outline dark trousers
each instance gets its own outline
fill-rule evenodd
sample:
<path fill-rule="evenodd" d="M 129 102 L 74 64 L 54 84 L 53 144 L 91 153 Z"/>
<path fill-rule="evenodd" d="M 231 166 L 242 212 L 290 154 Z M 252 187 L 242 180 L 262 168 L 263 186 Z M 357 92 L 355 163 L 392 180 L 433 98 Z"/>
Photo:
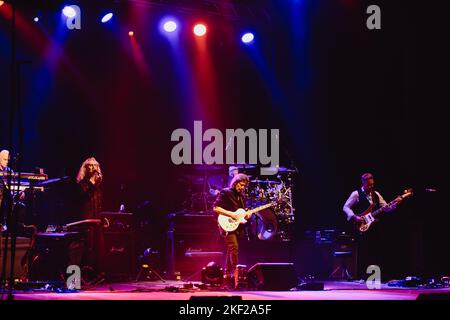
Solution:
<path fill-rule="evenodd" d="M 103 233 L 102 226 L 89 226 L 85 231 L 85 248 L 84 255 L 82 263 L 85 266 L 91 267 L 96 273 L 103 271 L 103 250 L 104 246 Z"/>
<path fill-rule="evenodd" d="M 383 270 L 385 266 L 383 261 L 385 248 L 383 238 L 383 228 L 375 222 L 367 232 L 362 234 L 358 236 L 358 273 L 359 279 L 366 279 L 370 276 L 367 272 L 367 268 L 371 265 L 375 265 L 379 266 L 381 270 L 383 276 Z"/>
<path fill-rule="evenodd" d="M 227 272 L 233 274 L 235 269 L 238 264 L 238 252 L 239 250 L 238 237 L 237 233 L 233 232 L 226 234 L 225 236 L 225 240 L 227 249 L 226 260 L 226 268 Z"/>

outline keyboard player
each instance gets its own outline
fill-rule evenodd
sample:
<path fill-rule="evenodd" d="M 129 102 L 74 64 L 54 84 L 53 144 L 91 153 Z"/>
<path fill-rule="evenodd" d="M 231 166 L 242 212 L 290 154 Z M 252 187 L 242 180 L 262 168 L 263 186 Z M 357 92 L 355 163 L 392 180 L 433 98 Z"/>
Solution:
<path fill-rule="evenodd" d="M 0 172 L 1 176 L 0 195 L 0 231 L 6 230 L 6 223 L 9 194 L 7 187 L 7 182 L 6 177 L 7 173 L 11 172 L 11 170 L 8 166 L 9 160 L 9 150 L 2 150 L 0 153 Z"/>

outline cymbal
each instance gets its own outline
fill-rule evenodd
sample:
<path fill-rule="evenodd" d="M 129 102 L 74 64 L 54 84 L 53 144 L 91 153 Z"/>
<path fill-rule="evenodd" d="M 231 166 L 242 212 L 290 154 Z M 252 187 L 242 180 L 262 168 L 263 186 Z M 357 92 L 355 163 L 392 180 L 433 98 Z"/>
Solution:
<path fill-rule="evenodd" d="M 285 173 L 296 173 L 297 171 L 298 170 L 284 167 L 278 167 L 278 172 Z"/>
<path fill-rule="evenodd" d="M 236 167 L 238 169 L 252 169 L 256 168 L 256 165 L 248 164 L 232 164 L 234 165 L 230 165 L 230 167 Z"/>
<path fill-rule="evenodd" d="M 279 184 L 282 182 L 278 181 L 265 180 L 261 180 L 255 179 L 257 180 L 252 180 L 249 182 L 254 183 L 264 183 L 268 184 L 272 183 L 275 184 Z"/>
<path fill-rule="evenodd" d="M 199 165 L 193 165 L 193 169 L 199 171 L 222 171 L 226 170 L 226 166 L 224 165 L 215 165 L 211 164 L 211 165 L 206 164 L 203 164 Z"/>
<path fill-rule="evenodd" d="M 296 173 L 299 172 L 295 169 L 293 169 L 285 167 L 263 167 L 261 169 L 270 174 L 285 173 Z"/>

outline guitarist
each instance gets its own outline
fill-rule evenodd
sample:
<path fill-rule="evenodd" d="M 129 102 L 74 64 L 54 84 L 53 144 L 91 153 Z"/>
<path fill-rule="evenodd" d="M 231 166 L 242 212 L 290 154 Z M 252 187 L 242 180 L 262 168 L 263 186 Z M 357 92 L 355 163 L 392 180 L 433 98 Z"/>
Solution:
<path fill-rule="evenodd" d="M 343 210 L 346 213 L 348 221 L 359 223 L 363 220 L 357 215 L 365 211 L 370 205 L 374 204 L 373 212 L 379 208 L 388 205 L 379 192 L 374 190 L 374 176 L 370 173 L 366 173 L 361 176 L 361 181 L 362 185 L 360 189 L 353 191 L 348 199 L 344 205 Z M 395 210 L 398 204 L 402 201 L 402 197 L 398 197 L 394 200 L 396 204 L 384 210 L 388 212 Z"/>
<path fill-rule="evenodd" d="M 370 173 L 364 173 L 361 177 L 361 187 L 357 190 L 353 191 L 343 206 L 343 210 L 347 217 L 347 221 L 353 222 L 355 224 L 362 222 L 362 218 L 358 215 L 367 210 L 370 205 L 374 205 L 372 212 L 378 209 L 378 208 L 387 206 L 387 203 L 378 191 L 374 189 L 375 184 L 373 175 Z M 373 264 L 380 265 L 380 261 L 383 249 L 381 243 L 383 236 L 380 231 L 376 227 L 364 234 L 364 237 L 358 237 L 358 270 L 361 275 L 365 275 L 366 269 L 369 265 Z M 393 205 L 385 208 L 385 212 L 389 212 L 395 210 L 402 199 L 401 197 L 397 197 Z"/>
<path fill-rule="evenodd" d="M 229 188 L 225 188 L 221 190 L 214 203 L 213 210 L 218 214 L 228 216 L 232 218 L 236 218 L 235 211 L 241 208 L 245 209 L 245 201 L 244 192 L 249 183 L 249 179 L 247 175 L 241 173 L 234 176 L 230 183 Z M 220 227 L 221 233 L 224 237 L 227 249 L 226 260 L 226 269 L 229 274 L 233 274 L 235 269 L 238 264 L 238 253 L 239 247 L 238 240 L 243 234 L 243 228 L 241 224 L 235 231 L 229 232 L 224 232 Z"/>

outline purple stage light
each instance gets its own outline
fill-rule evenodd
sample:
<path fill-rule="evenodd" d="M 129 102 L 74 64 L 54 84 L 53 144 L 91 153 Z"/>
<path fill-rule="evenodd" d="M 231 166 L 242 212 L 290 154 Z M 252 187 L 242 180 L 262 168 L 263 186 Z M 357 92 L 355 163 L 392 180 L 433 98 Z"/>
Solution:
<path fill-rule="evenodd" d="M 171 20 L 170 20 L 166 22 L 165 22 L 163 26 L 164 31 L 169 32 L 169 33 L 172 32 L 176 31 L 177 27 L 177 25 L 175 21 Z"/>
<path fill-rule="evenodd" d="M 101 22 L 104 23 L 105 23 L 111 20 L 113 16 L 113 13 L 110 12 L 106 14 L 102 17 Z"/>
<path fill-rule="evenodd" d="M 62 11 L 62 12 L 66 17 L 70 18 L 74 18 L 76 15 L 76 10 L 70 6 L 65 6 Z"/>
<path fill-rule="evenodd" d="M 250 43 L 254 40 L 254 36 L 253 33 L 247 32 L 249 33 L 245 33 L 241 38 L 241 41 L 246 44 Z"/>

